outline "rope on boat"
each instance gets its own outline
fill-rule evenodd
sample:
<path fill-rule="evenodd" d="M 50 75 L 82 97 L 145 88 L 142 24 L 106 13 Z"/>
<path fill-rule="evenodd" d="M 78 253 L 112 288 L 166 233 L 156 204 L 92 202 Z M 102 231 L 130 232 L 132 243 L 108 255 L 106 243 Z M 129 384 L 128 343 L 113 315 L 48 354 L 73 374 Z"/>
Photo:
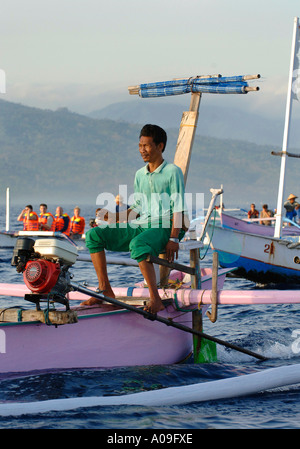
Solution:
<path fill-rule="evenodd" d="M 174 302 L 176 309 L 177 310 L 185 313 L 189 313 L 195 311 L 193 310 L 197 310 L 197 308 L 189 309 L 185 309 L 179 306 L 177 295 L 177 291 L 175 290 L 173 299 L 174 301 Z"/>
<path fill-rule="evenodd" d="M 51 326 L 53 324 L 50 319 L 49 317 L 50 307 L 50 296 L 52 295 L 48 294 L 47 297 L 47 308 L 43 310 L 43 311 L 45 322 L 46 325 Z"/>
<path fill-rule="evenodd" d="M 18 320 L 16 321 L 21 322 L 22 322 L 22 316 L 23 306 L 12 306 L 1 310 L 0 313 L 0 317 L 2 314 L 4 318 L 5 311 L 10 309 L 14 309 L 18 308 L 18 312 L 17 315 Z"/>
<path fill-rule="evenodd" d="M 118 396 L 101 396 L 60 399 L 33 402 L 7 403 L 0 404 L 0 416 L 16 416 L 72 410 L 80 408 L 107 406 L 132 405 L 144 407 L 170 406 L 216 400 L 220 400 L 251 395 L 272 389 L 300 384 L 300 363 L 295 365 L 276 367 L 253 373 L 224 379 L 182 386 L 165 388 L 161 389 Z"/>

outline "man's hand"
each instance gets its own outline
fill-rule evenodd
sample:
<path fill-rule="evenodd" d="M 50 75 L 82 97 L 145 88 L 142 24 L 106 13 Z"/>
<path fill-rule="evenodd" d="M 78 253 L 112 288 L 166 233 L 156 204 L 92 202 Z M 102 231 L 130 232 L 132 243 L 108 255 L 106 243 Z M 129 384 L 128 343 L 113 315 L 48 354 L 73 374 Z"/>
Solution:
<path fill-rule="evenodd" d="M 166 246 L 166 255 L 168 262 L 173 262 L 176 255 L 176 260 L 178 257 L 179 244 L 175 242 L 169 240 Z"/>

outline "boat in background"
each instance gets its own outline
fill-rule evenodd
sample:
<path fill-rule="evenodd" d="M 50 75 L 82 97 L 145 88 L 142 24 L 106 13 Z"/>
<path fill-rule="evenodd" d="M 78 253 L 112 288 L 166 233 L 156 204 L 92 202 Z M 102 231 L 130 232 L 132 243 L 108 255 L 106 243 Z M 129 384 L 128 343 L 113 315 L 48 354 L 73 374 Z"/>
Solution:
<path fill-rule="evenodd" d="M 259 223 L 261 219 L 243 219 L 226 214 L 222 210 L 218 209 L 220 217 L 220 223 L 222 227 L 226 228 L 233 229 L 252 234 L 264 236 L 273 237 L 275 230 L 274 226 L 269 226 L 263 225 Z M 300 227 L 296 223 L 292 223 L 290 220 L 286 220 L 289 225 L 282 228 L 282 237 L 294 241 L 296 241 L 295 237 L 300 238 Z M 275 221 L 277 219 L 272 217 L 271 221 Z"/>
<path fill-rule="evenodd" d="M 60 232 L 48 231 L 0 231 L 0 248 L 14 248 L 16 243 L 17 238 L 21 237 L 42 238 L 51 238 L 55 237 L 63 239 L 67 239 L 73 242 L 74 245 L 78 247 L 78 249 L 86 249 L 85 242 L 85 238 L 84 234 L 81 238 L 74 240 L 64 234 Z"/>
<path fill-rule="evenodd" d="M 23 231 L 25 230 L 18 231 L 14 231 L 10 230 L 10 190 L 7 186 L 6 193 L 6 210 L 5 231 L 0 231 L 0 248 L 15 248 L 17 238 L 21 237 L 44 238 L 51 238 L 55 237 L 64 239 L 68 239 L 76 245 L 78 249 L 85 249 L 85 234 L 79 237 L 72 239 L 65 234 L 60 232 L 48 231 Z"/>
<path fill-rule="evenodd" d="M 297 55 L 299 43 L 299 18 L 295 17 L 294 24 L 290 68 L 286 109 L 285 124 L 282 149 L 280 153 L 271 153 L 281 157 L 281 165 L 278 194 L 277 209 L 275 227 L 259 225 L 241 220 L 222 214 L 222 225 L 214 225 L 211 247 L 219 253 L 219 262 L 221 267 L 237 267 L 235 275 L 261 284 L 273 283 L 300 284 L 300 246 L 297 226 L 297 231 L 292 231 L 292 227 L 283 228 L 283 201 L 286 157 L 300 157 L 287 151 L 292 103 L 292 91 L 294 71 L 298 64 Z"/>
<path fill-rule="evenodd" d="M 289 285 L 296 284 L 300 284 L 300 243 L 282 239 L 277 239 L 260 235 L 256 235 L 233 229 L 226 228 L 216 225 L 211 231 L 213 234 L 211 245 L 212 249 L 218 252 L 220 266 L 224 268 L 237 267 L 233 275 L 239 277 L 244 278 L 259 284 L 284 284 Z"/>

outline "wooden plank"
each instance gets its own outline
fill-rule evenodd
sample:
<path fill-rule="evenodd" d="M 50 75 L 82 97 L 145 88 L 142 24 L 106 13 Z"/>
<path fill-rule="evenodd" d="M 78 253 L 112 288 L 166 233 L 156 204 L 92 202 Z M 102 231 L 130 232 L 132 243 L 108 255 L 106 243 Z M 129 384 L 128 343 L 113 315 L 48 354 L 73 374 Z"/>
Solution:
<path fill-rule="evenodd" d="M 192 149 L 198 120 L 200 100 L 201 100 L 201 93 L 192 93 L 191 98 L 189 111 L 183 113 L 178 138 L 176 150 L 174 158 L 174 164 L 181 168 L 184 178 L 184 184 L 186 185 Z M 163 288 L 168 282 L 168 278 L 170 270 L 167 266 L 160 265 L 160 284 Z M 158 256 L 162 259 L 166 259 L 166 255 L 163 253 Z"/>
<path fill-rule="evenodd" d="M 201 97 L 201 93 L 193 93 L 191 96 L 191 100 L 190 107 L 189 111 L 183 112 L 179 133 L 175 155 L 174 160 L 174 164 L 180 167 L 182 171 L 184 176 L 184 181 L 186 185 L 188 173 L 192 149 L 193 144 L 196 131 L 197 121 L 198 123 L 199 108 Z"/>
<path fill-rule="evenodd" d="M 203 249 L 204 245 L 202 241 L 194 240 L 190 239 L 192 240 L 183 241 L 179 243 L 179 250 L 184 251 L 189 251 L 193 249 L 199 248 Z"/>
<path fill-rule="evenodd" d="M 43 311 L 29 310 L 25 310 L 17 308 L 9 308 L 5 309 L 0 309 L 0 322 L 27 322 L 38 321 L 42 323 L 46 323 L 46 318 Z M 54 311 L 50 310 L 48 315 L 49 321 L 52 324 L 59 325 L 75 323 L 78 321 L 76 312 L 71 310 L 65 311 Z"/>

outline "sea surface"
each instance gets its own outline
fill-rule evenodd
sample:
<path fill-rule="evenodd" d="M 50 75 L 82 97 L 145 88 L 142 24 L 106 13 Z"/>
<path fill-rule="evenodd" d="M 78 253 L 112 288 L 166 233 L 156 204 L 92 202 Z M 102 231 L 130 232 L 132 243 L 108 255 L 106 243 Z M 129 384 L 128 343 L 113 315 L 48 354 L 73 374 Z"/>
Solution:
<path fill-rule="evenodd" d="M 19 377 L 0 378 L 0 402 L 35 402 L 53 399 L 76 398 L 95 396 L 119 395 L 213 381 L 273 368 L 300 363 L 299 353 L 292 348 L 295 337 L 292 333 L 300 328 L 299 306 L 289 305 L 271 306 L 219 306 L 217 322 L 213 324 L 205 316 L 204 321 L 204 332 L 266 356 L 268 360 L 263 362 L 246 355 L 218 345 L 218 362 L 196 365 L 192 358 L 182 364 L 175 365 L 105 369 L 82 370 L 26 375 Z M 187 429 L 191 431 L 198 429 L 300 429 L 300 384 L 295 386 L 279 388 L 249 396 L 180 405 L 152 407 L 146 406 L 101 406 L 82 408 L 67 411 L 30 414 L 19 416 L 2 416 L 0 420 L 0 429 L 114 429 L 125 430 L 133 429 L 170 430 L 170 431 Z M 129 286 L 142 279 L 138 268 L 109 265 L 109 275 L 113 286 Z M 1 282 L 22 282 L 22 276 L 10 265 L 12 249 L 0 249 L 0 266 Z M 72 269 L 75 281 L 86 280 L 91 285 L 97 285 L 96 278 L 92 265 L 85 262 L 77 262 Z M 241 279 L 227 278 L 225 285 L 225 289 L 246 289 L 261 288 L 250 282 Z M 0 296 L 0 308 L 7 307 L 25 302 L 22 298 L 14 299 Z M 15 221 L 21 208 L 11 207 L 11 229 L 22 229 Z M 86 207 L 81 210 L 87 221 L 94 216 L 94 207 Z M 210 250 L 201 262 L 202 267 L 211 266 L 212 254 Z M 0 229 L 4 229 L 4 207 L 0 207 Z M 180 255 L 180 262 L 188 262 L 188 255 Z M 75 204 L 64 208 L 70 215 Z"/>

